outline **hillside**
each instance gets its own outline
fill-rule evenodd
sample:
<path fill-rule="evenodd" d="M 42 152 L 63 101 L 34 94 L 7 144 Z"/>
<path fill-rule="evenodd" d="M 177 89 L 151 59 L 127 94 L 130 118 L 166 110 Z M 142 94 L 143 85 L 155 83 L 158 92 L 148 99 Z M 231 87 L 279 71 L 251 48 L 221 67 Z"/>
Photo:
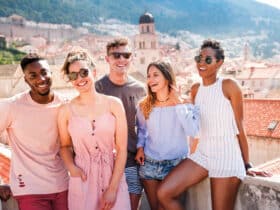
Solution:
<path fill-rule="evenodd" d="M 117 19 L 124 22 L 132 24 L 138 24 L 139 17 L 146 9 L 155 16 L 157 30 L 173 36 L 178 36 L 178 31 L 187 31 L 207 37 L 210 36 L 217 36 L 221 39 L 248 35 L 261 36 L 257 41 L 252 43 L 253 52 L 259 51 L 257 55 L 263 57 L 272 57 L 278 50 L 280 43 L 280 10 L 257 2 L 253 0 L 244 0 L 240 1 L 234 0 L 138 0 L 120 0 L 116 1 L 106 0 L 46 0 L 42 1 L 34 0 L 0 0 L 0 16 L 8 16 L 14 13 L 24 16 L 28 19 L 43 22 L 72 24 L 74 26 L 79 26 L 84 22 L 94 24 L 98 24 L 105 19 Z M 248 42 L 251 42 L 249 38 Z"/>
<path fill-rule="evenodd" d="M 23 53 L 17 50 L 12 48 L 7 48 L 9 49 L 0 49 L 0 65 L 6 64 L 10 64 L 19 63 L 22 58 L 24 57 L 25 53 Z"/>
<path fill-rule="evenodd" d="M 0 0 L 0 16 L 8 16 L 14 13 L 24 16 L 28 19 L 40 22 L 61 23 L 71 24 L 75 26 L 79 25 L 83 22 L 98 23 L 100 17 L 106 19 L 112 18 L 134 24 L 137 24 L 139 16 L 146 10 L 150 11 L 156 17 L 158 29 L 163 32 L 173 32 L 179 30 L 183 30 L 187 29 L 193 32 L 200 33 L 233 32 L 239 33 L 241 31 L 253 29 L 259 29 L 269 28 L 273 23 L 275 31 L 279 31 L 280 27 L 280 10 L 264 5 L 252 0 L 242 0 L 242 2 L 234 0 L 164 0 L 120 0 L 116 1 L 106 0 L 46 0 L 42 1 L 32 0 Z"/>

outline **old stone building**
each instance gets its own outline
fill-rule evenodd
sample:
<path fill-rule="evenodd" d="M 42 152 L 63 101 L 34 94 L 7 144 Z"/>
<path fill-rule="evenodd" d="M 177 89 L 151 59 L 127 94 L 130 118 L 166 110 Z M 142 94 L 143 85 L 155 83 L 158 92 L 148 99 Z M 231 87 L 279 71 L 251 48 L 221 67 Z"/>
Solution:
<path fill-rule="evenodd" d="M 78 37 L 79 35 L 88 33 L 87 29 L 81 28 L 77 28 L 79 29 L 74 28 L 70 25 L 62 24 L 38 23 L 31 21 L 27 20 L 23 17 L 15 14 L 8 17 L 0 17 L 0 33 L 7 37 L 14 38 L 20 38 L 26 40 L 33 36 L 39 36 L 43 37 L 49 41 L 52 40 L 52 41 L 63 40 Z"/>
<path fill-rule="evenodd" d="M 135 35 L 133 40 L 134 44 L 134 53 L 135 53 L 133 62 L 135 67 L 136 66 L 137 66 L 137 70 L 144 75 L 146 75 L 146 69 L 149 63 L 150 63 L 159 59 L 160 57 L 160 52 L 158 44 L 158 38 L 155 29 L 155 23 L 153 15 L 147 12 L 140 16 L 139 21 L 139 34 Z"/>
<path fill-rule="evenodd" d="M 246 99 L 244 102 L 244 124 L 247 134 L 250 151 L 250 160 L 256 165 L 262 164 L 267 161 L 280 157 L 280 103 L 280 99 Z"/>

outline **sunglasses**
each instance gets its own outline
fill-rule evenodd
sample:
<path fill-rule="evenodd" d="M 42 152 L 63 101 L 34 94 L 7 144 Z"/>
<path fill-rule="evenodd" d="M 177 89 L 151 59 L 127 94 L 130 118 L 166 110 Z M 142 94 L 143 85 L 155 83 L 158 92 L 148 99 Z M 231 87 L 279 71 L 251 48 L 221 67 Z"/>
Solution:
<path fill-rule="evenodd" d="M 206 56 L 206 58 L 204 60 L 205 63 L 209 65 L 213 62 L 213 58 L 210 56 Z M 201 63 L 202 59 L 202 56 L 200 55 L 195 56 L 194 58 L 197 63 Z"/>
<path fill-rule="evenodd" d="M 87 69 L 80 69 L 80 71 L 78 72 L 71 72 L 67 74 L 67 76 L 69 80 L 69 81 L 73 81 L 77 80 L 79 74 L 81 77 L 82 78 L 84 78 L 88 76 L 89 72 L 89 70 Z"/>
<path fill-rule="evenodd" d="M 131 57 L 132 53 L 128 52 L 122 52 L 124 53 L 118 52 L 112 52 L 108 55 L 111 56 L 111 54 L 114 58 L 115 59 L 120 59 L 121 57 L 121 56 L 126 59 L 129 59 Z"/>

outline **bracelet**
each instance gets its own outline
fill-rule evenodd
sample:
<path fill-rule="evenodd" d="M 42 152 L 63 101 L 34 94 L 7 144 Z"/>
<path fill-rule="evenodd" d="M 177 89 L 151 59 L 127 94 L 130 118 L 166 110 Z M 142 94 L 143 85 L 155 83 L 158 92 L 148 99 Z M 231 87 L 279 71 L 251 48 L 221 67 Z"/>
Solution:
<path fill-rule="evenodd" d="M 253 165 L 249 162 L 244 164 L 246 172 L 247 171 L 249 171 L 247 170 L 253 167 Z"/>

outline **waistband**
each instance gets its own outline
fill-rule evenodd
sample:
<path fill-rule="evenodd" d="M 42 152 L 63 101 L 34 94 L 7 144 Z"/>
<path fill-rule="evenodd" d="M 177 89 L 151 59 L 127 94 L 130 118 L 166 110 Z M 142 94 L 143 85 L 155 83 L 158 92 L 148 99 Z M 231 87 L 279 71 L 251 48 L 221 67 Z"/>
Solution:
<path fill-rule="evenodd" d="M 145 161 L 147 161 L 151 163 L 162 163 L 166 164 L 173 163 L 175 161 L 180 161 L 186 158 L 185 156 L 174 159 L 168 160 L 156 160 L 148 156 L 145 156 Z"/>

